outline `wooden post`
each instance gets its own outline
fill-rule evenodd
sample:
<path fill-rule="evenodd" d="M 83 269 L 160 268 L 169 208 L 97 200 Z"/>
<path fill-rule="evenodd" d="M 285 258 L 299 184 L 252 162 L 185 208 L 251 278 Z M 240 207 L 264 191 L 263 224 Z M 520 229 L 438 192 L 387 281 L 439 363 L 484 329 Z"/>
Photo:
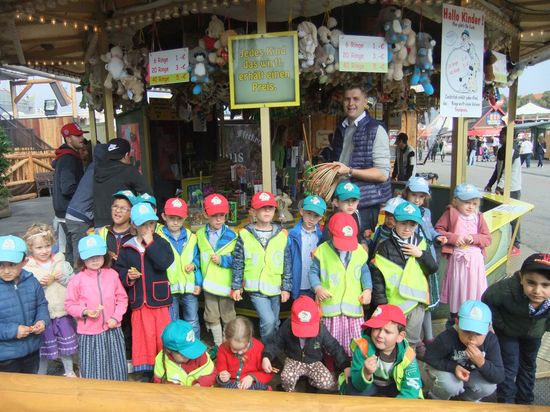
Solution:
<path fill-rule="evenodd" d="M 464 182 L 466 177 L 466 163 L 467 129 L 467 118 L 453 118 L 452 149 L 451 183 L 450 197 L 452 198 L 452 194 L 456 186 Z"/>
<path fill-rule="evenodd" d="M 97 131 L 95 114 L 95 110 L 89 106 L 89 119 L 90 133 L 90 137 L 92 144 L 92 148 L 96 148 L 95 147 L 98 142 L 97 141 Z"/>
<path fill-rule="evenodd" d="M 10 81 L 10 93 L 12 108 L 12 114 L 14 118 L 17 118 L 18 116 L 17 104 L 16 104 L 15 100 L 17 96 L 16 87 L 15 83 L 12 81 Z"/>
<path fill-rule="evenodd" d="M 514 135 L 514 131 L 516 115 L 518 80 L 517 78 L 509 89 L 508 112 L 508 124 L 506 138 L 505 162 L 506 166 L 504 170 L 504 197 L 507 201 L 510 197 L 511 177 Z M 519 50 L 520 44 L 519 33 L 512 38 L 511 57 L 513 61 L 519 61 Z"/>
<path fill-rule="evenodd" d="M 76 92 L 76 88 L 74 84 L 72 84 L 70 85 L 71 89 L 71 99 L 72 113 L 73 119 L 77 119 L 78 115 L 77 103 L 76 101 L 77 97 Z"/>
<path fill-rule="evenodd" d="M 275 188 L 272 188 L 271 147 L 270 128 L 270 113 L 269 108 L 260 108 L 260 121 L 261 143 L 262 165 L 262 186 L 264 191 L 272 192 Z M 266 33 L 266 0 L 257 0 L 257 30 L 259 34 Z"/>
<path fill-rule="evenodd" d="M 115 127 L 115 120 L 113 102 L 112 89 L 104 88 L 104 99 L 103 103 L 104 109 L 105 127 L 106 141 L 116 138 Z M 108 41 L 106 33 L 102 31 L 101 36 L 101 53 L 106 53 L 108 50 Z M 107 75 L 107 71 L 103 70 L 102 82 L 104 81 Z"/>

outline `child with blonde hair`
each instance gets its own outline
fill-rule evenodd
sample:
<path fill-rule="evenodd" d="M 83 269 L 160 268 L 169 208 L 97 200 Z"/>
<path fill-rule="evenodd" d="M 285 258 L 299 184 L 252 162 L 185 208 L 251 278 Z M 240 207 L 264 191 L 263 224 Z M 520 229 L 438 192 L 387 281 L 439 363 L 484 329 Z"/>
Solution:
<path fill-rule="evenodd" d="M 60 358 L 64 367 L 66 377 L 76 377 L 73 366 L 72 355 L 76 353 L 78 348 L 77 338 L 71 317 L 67 315 L 64 305 L 67 285 L 73 273 L 71 265 L 66 261 L 63 253 L 52 254 L 52 246 L 55 241 L 53 228 L 46 224 L 32 224 L 27 230 L 23 237 L 27 246 L 29 257 L 24 269 L 32 273 L 43 287 L 48 306 L 49 315 L 51 320 L 48 324 L 42 336 L 42 343 L 40 349 L 40 360 L 38 374 L 47 374 L 48 361 Z"/>
<path fill-rule="evenodd" d="M 487 283 L 484 260 L 485 250 L 491 243 L 491 236 L 483 215 L 479 210 L 480 200 L 482 196 L 479 190 L 471 184 L 460 184 L 455 188 L 453 201 L 436 224 L 435 229 L 442 235 L 439 239 L 442 245 L 442 252 L 448 259 L 447 269 L 442 289 L 441 298 L 441 303 L 448 303 L 450 307 L 451 319 L 456 319 L 460 306 L 467 300 L 480 300 L 482 295 L 487 288 Z"/>
<path fill-rule="evenodd" d="M 252 336 L 253 328 L 251 321 L 244 317 L 238 316 L 228 323 L 225 328 L 225 341 L 219 348 L 216 360 L 216 368 L 218 371 L 217 382 L 221 387 L 237 389 L 266 390 L 272 390 L 268 383 L 272 378 L 272 374 L 264 372 L 262 365 L 262 354 L 264 350 L 264 345 Z"/>

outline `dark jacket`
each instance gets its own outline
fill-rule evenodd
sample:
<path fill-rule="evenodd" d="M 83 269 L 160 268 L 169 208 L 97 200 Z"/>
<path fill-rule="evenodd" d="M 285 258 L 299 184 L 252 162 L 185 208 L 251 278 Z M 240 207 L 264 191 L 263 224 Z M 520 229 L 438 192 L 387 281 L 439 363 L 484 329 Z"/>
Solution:
<path fill-rule="evenodd" d="M 481 300 L 490 307 L 492 314 L 492 324 L 496 334 L 516 338 L 523 338 L 540 339 L 546 332 L 550 331 L 550 312 L 540 316 L 534 317 L 529 314 L 529 301 L 523 292 L 523 288 L 520 283 L 520 275 L 517 271 L 513 276 L 502 280 L 490 286 L 484 293 Z"/>
<path fill-rule="evenodd" d="M 94 211 L 94 199 L 93 186 L 95 165 L 96 165 L 104 159 L 107 152 L 108 144 L 97 144 L 94 150 L 93 161 L 89 164 L 82 177 L 74 194 L 67 207 L 67 214 L 81 220 L 90 225 L 93 225 Z"/>
<path fill-rule="evenodd" d="M 334 359 L 337 372 L 341 372 L 346 368 L 350 366 L 350 362 L 343 348 L 338 342 L 328 331 L 321 321 L 318 336 L 311 338 L 306 338 L 304 348 L 301 348 L 299 338 L 295 336 L 292 332 L 290 319 L 286 319 L 279 329 L 271 343 L 265 347 L 263 356 L 269 358 L 272 363 L 274 359 L 282 354 L 294 360 L 309 364 L 322 361 L 325 352 L 331 355 Z"/>
<path fill-rule="evenodd" d="M 481 368 L 477 368 L 469 359 L 466 353 L 466 346 L 460 341 L 458 333 L 455 328 L 450 328 L 445 330 L 435 338 L 435 340 L 427 346 L 424 361 L 432 367 L 440 371 L 445 371 L 454 374 L 456 366 L 459 365 L 471 372 L 478 372 L 487 382 L 495 384 L 501 383 L 504 379 L 504 367 L 501 355 L 499 343 L 497 338 L 492 332 L 488 332 L 484 342 L 478 349 L 484 354 L 485 362 Z"/>
<path fill-rule="evenodd" d="M 54 168 L 54 182 L 52 196 L 54 212 L 57 217 L 64 219 L 69 203 L 77 189 L 79 183 L 84 173 L 82 162 L 78 153 L 67 144 L 63 144 L 59 148 L 55 150 L 56 157 L 52 164 Z"/>
<path fill-rule="evenodd" d="M 403 268 L 406 266 L 407 258 L 403 253 L 399 245 L 393 236 L 391 234 L 388 239 L 379 244 L 376 254 L 382 256 Z M 372 305 L 376 306 L 387 303 L 385 281 L 383 276 L 376 266 L 375 262 L 376 256 L 370 265 L 373 283 L 372 298 Z M 428 247 L 417 260 L 424 275 L 427 276 L 438 271 L 438 267 Z"/>
<path fill-rule="evenodd" d="M 144 303 L 150 307 L 162 307 L 170 305 L 172 301 L 172 297 L 170 291 L 170 286 L 166 271 L 173 262 L 174 258 L 170 244 L 158 235 L 154 233 L 152 242 L 146 245 L 138 245 L 136 236 L 125 243 L 120 251 L 118 258 L 115 264 L 115 268 L 118 272 L 122 283 L 128 291 L 129 302 L 132 309 L 139 309 Z M 142 273 L 142 276 L 136 280 L 132 281 L 128 278 L 127 273 L 132 266 Z"/>
<path fill-rule="evenodd" d="M 416 155 L 414 149 L 410 145 L 406 145 L 405 149 L 401 150 L 398 145 L 395 149 L 396 152 L 394 166 L 392 174 L 392 178 L 401 181 L 407 181 L 412 176 L 415 169 L 416 161 Z"/>
<path fill-rule="evenodd" d="M 32 273 L 22 269 L 17 285 L 13 282 L 6 282 L 0 279 L 0 362 L 24 357 L 39 350 L 42 343 L 42 336 L 31 333 L 27 338 L 17 339 L 18 325 L 31 326 L 41 319 L 47 325 L 50 321 L 47 302 L 42 287 Z"/>
<path fill-rule="evenodd" d="M 290 252 L 285 255 L 290 259 L 284 266 L 288 265 L 290 267 L 292 275 L 292 286 L 291 295 L 292 299 L 296 299 L 300 293 L 302 274 L 302 220 L 300 219 L 296 226 L 291 229 L 288 234 L 288 242 L 287 247 Z M 321 229 L 319 224 L 317 224 L 315 230 L 319 240 L 317 244 L 320 244 L 321 235 L 322 235 Z"/>
<path fill-rule="evenodd" d="M 367 112 L 366 115 L 358 124 L 353 136 L 353 150 L 348 166 L 355 169 L 366 169 L 374 167 L 373 150 L 374 143 L 379 125 L 383 127 L 383 124 L 371 118 Z M 351 181 L 359 186 L 361 193 L 361 198 L 359 204 L 359 208 L 363 208 L 374 205 L 380 204 L 388 200 L 392 196 L 390 179 L 382 183 L 368 182 L 352 178 Z M 333 140 L 334 154 L 335 159 L 339 159 L 343 148 L 344 134 L 345 128 L 340 122 L 335 131 Z"/>
<path fill-rule="evenodd" d="M 147 193 L 153 193 L 144 176 L 134 167 L 123 163 L 117 160 L 106 159 L 98 164 L 95 169 L 94 176 L 94 226 L 99 227 L 107 225 L 111 223 L 111 213 L 112 195 L 121 190 L 130 190 L 136 194 Z"/>

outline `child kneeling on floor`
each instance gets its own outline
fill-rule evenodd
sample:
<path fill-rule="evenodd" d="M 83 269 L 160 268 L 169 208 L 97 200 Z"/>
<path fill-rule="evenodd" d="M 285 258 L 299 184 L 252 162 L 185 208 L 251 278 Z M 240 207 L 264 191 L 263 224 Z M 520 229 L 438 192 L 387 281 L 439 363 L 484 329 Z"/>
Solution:
<path fill-rule="evenodd" d="M 458 323 L 439 334 L 433 342 L 427 346 L 426 354 L 424 360 L 429 366 L 429 373 L 434 381 L 428 396 L 433 399 L 446 400 L 456 396 L 463 400 L 476 402 L 492 394 L 496 389 L 496 385 L 504 380 L 504 368 L 497 338 L 489 329 L 492 318 L 490 308 L 480 301 L 468 300 L 462 304 L 458 313 Z"/>
<path fill-rule="evenodd" d="M 163 331 L 161 336 L 163 348 L 158 354 L 155 359 L 153 383 L 170 383 L 185 386 L 198 386 L 209 387 L 215 385 L 216 375 L 215 365 L 206 350 L 206 346 L 195 334 L 193 328 L 190 323 L 182 320 L 176 320 L 168 324 Z"/>
<path fill-rule="evenodd" d="M 361 338 L 354 339 L 351 345 L 353 352 L 351 368 L 351 379 L 341 375 L 339 380 L 341 392 L 345 394 L 369 396 L 378 396 L 419 399 L 423 398 L 421 377 L 415 353 L 405 338 L 406 319 L 401 309 L 394 305 L 386 304 L 378 306 L 369 320 L 364 323 Z"/>
<path fill-rule="evenodd" d="M 321 321 L 319 308 L 316 302 L 308 296 L 301 296 L 292 304 L 291 317 L 284 322 L 272 343 L 268 344 L 264 352 L 262 365 L 265 372 L 278 372 L 277 368 L 272 368 L 272 361 L 282 352 L 286 357 L 281 375 L 281 382 L 283 390 L 287 392 L 293 392 L 300 377 L 306 376 L 311 386 L 323 390 L 336 390 L 337 386 L 333 375 L 322 362 L 324 353 L 328 353 L 334 358 L 337 371 L 349 370 L 350 363 L 344 349 L 330 333 Z"/>

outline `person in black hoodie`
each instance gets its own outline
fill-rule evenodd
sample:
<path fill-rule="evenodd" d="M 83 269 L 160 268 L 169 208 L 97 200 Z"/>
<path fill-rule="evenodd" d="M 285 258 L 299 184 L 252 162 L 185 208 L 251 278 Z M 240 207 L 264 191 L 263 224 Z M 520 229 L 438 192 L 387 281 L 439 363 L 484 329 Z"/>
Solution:
<path fill-rule="evenodd" d="M 56 157 L 52 163 L 55 170 L 54 174 L 52 199 L 55 216 L 55 220 L 59 223 L 60 231 L 58 228 L 58 243 L 60 246 L 65 245 L 65 250 L 59 250 L 65 253 L 66 260 L 73 263 L 73 253 L 71 241 L 66 241 L 68 231 L 65 221 L 65 217 L 68 205 L 76 191 L 80 181 L 84 173 L 82 162 L 78 151 L 82 148 L 84 144 L 83 131 L 77 123 L 67 123 L 61 129 L 61 133 L 64 139 L 65 143 L 55 150 Z"/>
<path fill-rule="evenodd" d="M 147 192 L 148 193 L 153 193 L 144 176 L 134 167 L 130 163 L 130 145 L 127 140 L 120 138 L 116 138 L 109 141 L 107 151 L 106 159 L 98 164 L 94 172 L 94 227 L 99 228 L 107 225 L 111 223 L 111 209 L 112 197 L 114 193 L 124 190 L 130 190 L 136 194 Z"/>
<path fill-rule="evenodd" d="M 283 369 L 281 373 L 281 383 L 285 392 L 293 392 L 300 376 L 306 376 L 312 386 L 324 390 L 336 390 L 336 382 L 332 374 L 322 362 L 325 351 L 334 357 L 337 372 L 349 372 L 350 362 L 343 348 L 339 343 L 329 332 L 321 321 L 319 308 L 316 302 L 308 296 L 303 295 L 296 299 L 292 306 L 290 319 L 286 320 L 278 331 L 273 340 L 267 342 L 263 353 L 262 366 L 265 373 L 279 372 L 272 365 L 272 361 L 283 353 L 286 357 Z"/>

